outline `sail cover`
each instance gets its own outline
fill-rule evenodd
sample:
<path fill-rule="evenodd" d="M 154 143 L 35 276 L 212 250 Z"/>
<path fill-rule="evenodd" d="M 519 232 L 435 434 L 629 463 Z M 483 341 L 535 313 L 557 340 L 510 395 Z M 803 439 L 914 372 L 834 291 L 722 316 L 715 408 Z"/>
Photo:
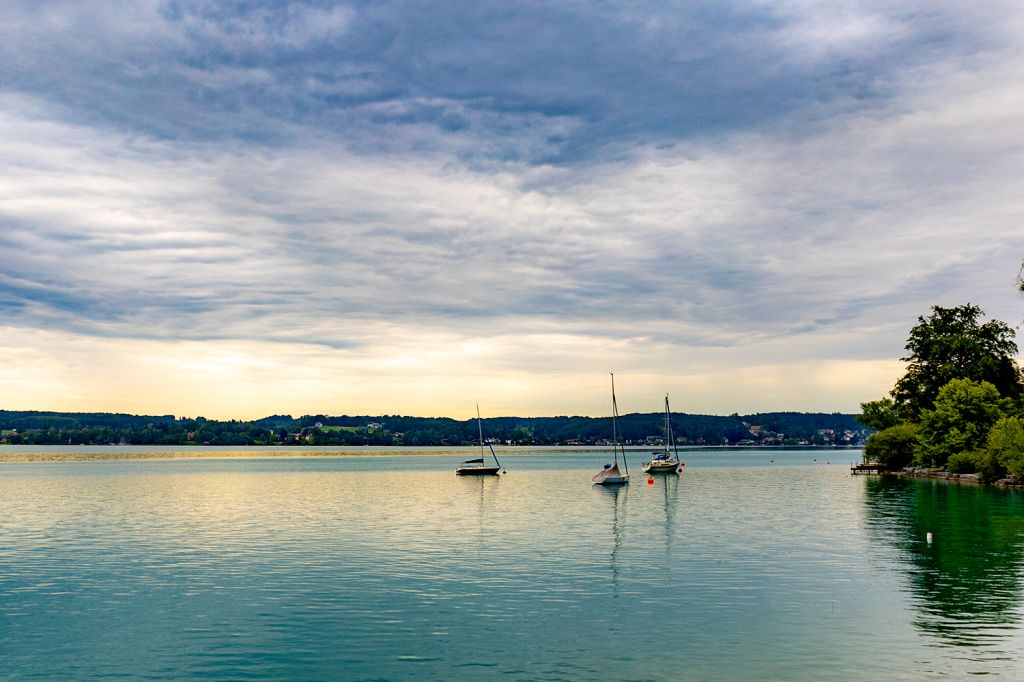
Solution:
<path fill-rule="evenodd" d="M 466 460 L 462 463 L 469 464 L 477 463 L 482 464 L 483 462 L 483 458 L 479 458 L 475 459 Z"/>
<path fill-rule="evenodd" d="M 621 477 L 617 464 L 614 464 L 595 475 L 592 479 L 594 483 L 601 483 L 608 478 L 613 477 Z"/>

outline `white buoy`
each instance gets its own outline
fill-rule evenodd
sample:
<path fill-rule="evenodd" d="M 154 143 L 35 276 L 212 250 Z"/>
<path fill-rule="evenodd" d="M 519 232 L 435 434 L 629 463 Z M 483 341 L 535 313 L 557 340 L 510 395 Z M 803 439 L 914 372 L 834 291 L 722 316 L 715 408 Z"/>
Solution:
<path fill-rule="evenodd" d="M 926 535 L 926 541 L 929 546 L 932 545 L 933 539 L 933 533 L 929 531 Z"/>

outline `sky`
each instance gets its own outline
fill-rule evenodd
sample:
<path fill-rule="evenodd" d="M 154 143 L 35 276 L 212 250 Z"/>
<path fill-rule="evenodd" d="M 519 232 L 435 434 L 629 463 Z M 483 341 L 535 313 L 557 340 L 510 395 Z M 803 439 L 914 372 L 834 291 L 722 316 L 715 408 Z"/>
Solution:
<path fill-rule="evenodd" d="M 0 19 L 0 409 L 100 411 L 248 419 L 274 414 L 398 414 L 468 418 L 478 403 L 484 416 L 606 415 L 610 409 L 608 372 L 615 372 L 620 412 L 658 412 L 668 392 L 674 411 L 715 414 L 786 410 L 858 412 L 858 403 L 883 397 L 900 374 L 908 330 L 933 306 L 972 303 L 1017 328 L 1024 320 L 1024 300 L 1014 285 L 1024 254 L 1024 10 L 1020 2 L 785 0 L 486 2 L 86 1 L 4 0 Z"/>

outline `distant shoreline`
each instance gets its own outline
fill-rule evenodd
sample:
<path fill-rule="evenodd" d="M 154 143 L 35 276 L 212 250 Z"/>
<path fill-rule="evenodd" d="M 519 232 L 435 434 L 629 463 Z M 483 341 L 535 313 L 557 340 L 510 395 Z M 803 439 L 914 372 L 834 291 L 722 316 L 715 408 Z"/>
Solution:
<path fill-rule="evenodd" d="M 607 444 L 612 435 L 608 417 L 559 416 L 551 417 L 489 417 L 480 421 L 430 417 L 382 416 L 275 415 L 252 421 L 220 421 L 203 418 L 105 413 L 72 413 L 0 410 L 0 445 L 166 446 L 184 448 L 208 446 L 229 447 L 268 447 L 357 448 L 367 446 L 398 449 L 410 446 L 433 448 L 478 444 L 481 430 L 489 443 L 524 447 L 543 446 L 582 446 Z M 691 445 L 862 445 L 868 433 L 852 414 L 777 412 L 742 416 L 737 414 L 726 416 L 671 413 L 672 443 Z M 619 441 L 650 448 L 666 441 L 664 413 L 627 413 L 619 418 Z"/>

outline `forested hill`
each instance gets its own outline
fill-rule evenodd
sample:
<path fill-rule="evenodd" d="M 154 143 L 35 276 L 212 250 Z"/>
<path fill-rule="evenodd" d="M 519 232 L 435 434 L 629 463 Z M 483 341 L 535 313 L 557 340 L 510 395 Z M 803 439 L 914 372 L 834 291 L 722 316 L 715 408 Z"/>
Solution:
<path fill-rule="evenodd" d="M 97 444 L 238 445 L 444 445 L 472 444 L 477 438 L 476 420 L 396 416 L 341 416 L 309 415 L 297 418 L 284 414 L 251 421 L 216 421 L 200 417 L 150 416 L 104 413 L 74 413 L 0 410 L 0 442 L 11 444 Z M 715 416 L 672 413 L 672 430 L 679 444 L 821 444 L 862 444 L 865 434 L 864 428 L 852 414 L 777 412 L 746 415 Z M 521 445 L 594 444 L 611 439 L 611 425 L 608 417 L 559 416 L 555 417 L 501 417 L 482 420 L 485 437 L 499 443 Z M 664 413 L 626 414 L 619 419 L 623 439 L 632 444 L 656 442 L 662 437 Z"/>

